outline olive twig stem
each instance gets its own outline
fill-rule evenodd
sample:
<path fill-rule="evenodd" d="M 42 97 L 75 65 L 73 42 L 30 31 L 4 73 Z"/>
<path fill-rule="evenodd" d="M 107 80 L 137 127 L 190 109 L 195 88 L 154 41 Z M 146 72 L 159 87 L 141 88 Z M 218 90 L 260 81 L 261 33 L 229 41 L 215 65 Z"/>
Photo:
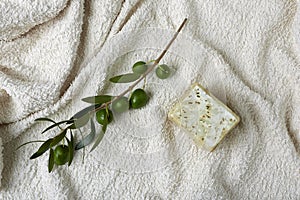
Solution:
<path fill-rule="evenodd" d="M 113 102 L 119 99 L 129 92 L 139 83 L 157 66 L 160 61 L 164 56 L 170 47 L 177 37 L 180 32 L 184 26 L 187 20 L 187 18 L 185 18 L 176 32 L 173 37 L 169 42 L 163 51 L 150 67 L 147 70 L 142 76 L 131 85 L 128 87 L 129 88 L 117 96 L 115 97 L 110 101 L 109 101 L 101 106 L 92 111 L 96 112 L 106 107 Z"/>
<path fill-rule="evenodd" d="M 147 88 L 146 87 L 147 77 L 144 78 L 143 89 Z"/>

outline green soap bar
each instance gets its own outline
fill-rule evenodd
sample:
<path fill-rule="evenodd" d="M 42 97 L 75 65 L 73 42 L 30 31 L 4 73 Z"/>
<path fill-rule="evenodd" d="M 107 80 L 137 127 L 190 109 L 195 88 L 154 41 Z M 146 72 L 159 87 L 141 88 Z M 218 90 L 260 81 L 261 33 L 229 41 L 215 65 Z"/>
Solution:
<path fill-rule="evenodd" d="M 198 83 L 194 83 L 191 88 L 183 96 L 171 109 L 168 114 L 168 118 L 172 121 L 176 123 L 180 128 L 184 129 L 195 142 L 199 146 L 207 150 L 212 151 L 217 146 L 227 133 L 228 133 L 239 123 L 240 119 L 235 113 L 219 100 L 211 94 Z"/>

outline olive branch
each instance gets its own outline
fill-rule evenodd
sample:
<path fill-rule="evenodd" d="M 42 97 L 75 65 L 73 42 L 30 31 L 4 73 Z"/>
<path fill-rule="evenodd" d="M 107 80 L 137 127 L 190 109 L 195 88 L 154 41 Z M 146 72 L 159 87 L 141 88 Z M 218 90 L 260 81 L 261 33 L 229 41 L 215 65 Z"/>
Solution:
<path fill-rule="evenodd" d="M 93 145 L 90 152 L 94 150 L 100 143 L 107 129 L 108 124 L 113 120 L 113 114 L 109 107 L 111 105 L 113 111 L 117 113 L 121 113 L 126 111 L 130 108 L 137 109 L 145 106 L 149 99 L 149 97 L 143 89 L 139 88 L 133 91 L 133 90 L 143 79 L 145 84 L 147 75 L 154 70 L 157 65 L 156 72 L 157 77 L 163 79 L 167 78 L 170 74 L 170 70 L 168 66 L 164 64 L 162 65 L 158 65 L 173 43 L 184 26 L 188 18 L 185 18 L 174 35 L 165 48 L 155 61 L 150 64 L 142 61 L 136 62 L 133 66 L 133 73 L 124 74 L 113 77 L 108 80 L 113 83 L 125 83 L 134 82 L 127 89 L 117 96 L 103 95 L 94 96 L 83 98 L 82 101 L 92 104 L 78 112 L 69 119 L 58 122 L 48 118 L 38 118 L 34 121 L 42 121 L 51 122 L 52 124 L 42 131 L 42 134 L 56 127 L 60 129 L 59 134 L 45 141 L 39 140 L 27 142 L 19 146 L 17 149 L 28 144 L 38 142 L 44 142 L 39 148 L 29 159 L 34 159 L 39 157 L 49 150 L 49 155 L 48 168 L 49 174 L 53 169 L 54 165 L 63 165 L 67 163 L 71 165 L 75 151 L 83 148 L 89 145 L 94 141 Z M 86 125 L 90 120 L 90 133 L 75 145 L 75 142 L 72 130 L 76 129 L 81 132 L 80 128 Z M 96 113 L 96 121 L 103 127 L 95 140 L 96 132 L 95 123 L 91 117 Z M 132 92 L 129 100 L 125 95 L 130 92 Z M 66 135 L 69 130 L 69 139 Z M 65 128 L 60 127 L 64 124 Z M 63 144 L 60 145 L 61 141 Z"/>
<path fill-rule="evenodd" d="M 177 37 L 181 30 L 184 26 L 187 20 L 187 18 L 185 18 L 173 37 L 169 42 L 163 51 L 155 61 L 154 59 L 154 62 L 151 67 L 149 67 L 145 73 L 140 77 L 131 85 L 128 88 L 128 89 L 123 92 L 119 95 L 115 97 L 111 100 L 107 102 L 98 108 L 92 111 L 97 111 L 106 107 L 113 102 L 117 100 L 129 92 L 133 90 L 134 87 L 144 79 L 145 79 L 148 74 L 157 66 L 168 50 Z M 135 75 L 139 75 L 137 74 L 133 73 L 131 74 L 127 74 L 114 77 L 109 80 L 112 82 L 119 83 L 126 82 L 129 80 L 135 79 Z M 161 70 L 165 71 L 167 70 L 165 70 L 161 68 Z M 95 97 L 92 98 L 96 98 L 96 95 Z"/>

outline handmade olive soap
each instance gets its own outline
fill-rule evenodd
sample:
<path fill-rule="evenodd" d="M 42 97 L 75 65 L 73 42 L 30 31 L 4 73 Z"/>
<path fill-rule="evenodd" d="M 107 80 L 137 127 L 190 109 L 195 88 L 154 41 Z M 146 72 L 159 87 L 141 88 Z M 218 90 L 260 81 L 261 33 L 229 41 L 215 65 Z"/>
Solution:
<path fill-rule="evenodd" d="M 227 133 L 228 133 L 238 124 L 240 120 L 238 116 L 224 104 L 211 94 L 199 84 L 195 83 L 183 96 L 170 110 L 168 114 L 169 119 L 174 122 L 188 133 L 197 145 L 207 150 L 211 151 L 217 146 Z"/>

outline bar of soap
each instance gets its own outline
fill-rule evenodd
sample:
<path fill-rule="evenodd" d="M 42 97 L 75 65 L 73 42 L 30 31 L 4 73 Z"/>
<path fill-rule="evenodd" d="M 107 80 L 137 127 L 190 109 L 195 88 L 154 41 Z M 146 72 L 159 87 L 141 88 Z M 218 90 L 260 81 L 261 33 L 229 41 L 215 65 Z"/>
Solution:
<path fill-rule="evenodd" d="M 195 142 L 199 146 L 207 150 L 212 151 L 217 146 L 227 133 L 228 133 L 239 123 L 240 119 L 237 115 L 224 104 L 211 94 L 199 84 L 195 82 L 191 88 L 171 109 L 168 114 L 168 118 L 175 123 L 180 127 L 186 131 Z"/>

